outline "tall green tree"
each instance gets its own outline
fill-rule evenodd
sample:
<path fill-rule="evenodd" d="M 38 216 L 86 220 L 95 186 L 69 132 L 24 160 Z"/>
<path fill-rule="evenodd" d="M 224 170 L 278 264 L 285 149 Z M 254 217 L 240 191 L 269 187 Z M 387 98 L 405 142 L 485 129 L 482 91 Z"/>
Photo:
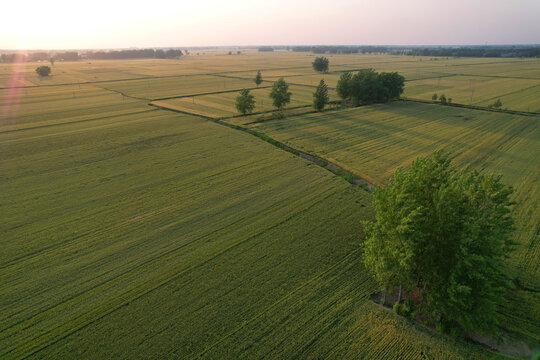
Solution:
<path fill-rule="evenodd" d="M 254 97 L 250 92 L 248 89 L 244 89 L 240 91 L 240 94 L 236 97 L 235 108 L 241 113 L 245 115 L 252 112 L 255 107 L 255 101 Z"/>
<path fill-rule="evenodd" d="M 255 76 L 254 81 L 257 86 L 258 87 L 263 81 L 262 76 L 260 71 L 261 70 L 257 71 L 256 78 Z"/>
<path fill-rule="evenodd" d="M 442 94 L 439 96 L 439 100 L 441 104 L 447 104 L 447 99 L 445 95 L 446 94 Z"/>
<path fill-rule="evenodd" d="M 325 73 L 328 72 L 329 66 L 329 62 L 328 58 L 324 57 L 316 57 L 312 64 L 314 70 L 316 71 Z"/>
<path fill-rule="evenodd" d="M 336 87 L 336 91 L 339 97 L 344 101 L 348 101 L 351 97 L 351 87 L 352 73 L 350 72 L 344 72 L 346 73 L 342 73 L 337 83 Z"/>
<path fill-rule="evenodd" d="M 281 78 L 273 84 L 272 89 L 270 95 L 273 101 L 273 105 L 276 109 L 281 110 L 290 102 L 290 98 L 292 94 L 288 90 L 288 85 L 283 78 Z"/>
<path fill-rule="evenodd" d="M 329 101 L 328 88 L 326 84 L 322 78 L 314 93 L 313 94 L 313 107 L 318 111 L 322 111 L 326 105 Z"/>
<path fill-rule="evenodd" d="M 403 92 L 404 88 L 405 78 L 397 72 L 383 72 L 379 74 L 382 85 L 387 89 L 388 93 L 388 99 L 390 100 L 394 99 L 398 99 Z"/>
<path fill-rule="evenodd" d="M 459 326 L 469 333 L 476 332 L 495 333 L 498 325 L 496 309 L 509 285 L 504 259 L 512 245 L 510 237 L 514 227 L 510 213 L 512 188 L 502 183 L 500 176 L 484 175 L 467 169 L 459 171 L 452 165 L 448 154 L 439 150 L 429 157 L 417 158 L 408 171 L 398 169 L 385 188 L 377 188 L 374 194 L 374 204 L 376 211 L 376 222 L 365 223 L 368 236 L 363 245 L 365 264 L 379 282 L 383 290 L 399 286 L 420 293 L 422 310 L 443 328 L 455 328 Z"/>

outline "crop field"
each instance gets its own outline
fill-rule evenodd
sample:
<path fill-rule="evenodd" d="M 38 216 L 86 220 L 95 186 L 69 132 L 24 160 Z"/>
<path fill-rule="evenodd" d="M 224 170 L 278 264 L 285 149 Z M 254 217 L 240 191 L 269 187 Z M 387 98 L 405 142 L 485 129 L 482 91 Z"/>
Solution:
<path fill-rule="evenodd" d="M 235 106 L 235 100 L 239 93 L 237 92 L 226 92 L 224 93 L 178 98 L 159 101 L 154 101 L 153 104 L 173 109 L 214 118 L 235 116 L 239 114 Z M 313 101 L 313 89 L 308 87 L 298 86 L 289 86 L 289 91 L 293 94 L 287 107 L 311 106 Z M 255 98 L 256 103 L 254 112 L 263 112 L 273 110 L 272 100 L 269 96 L 271 89 L 269 86 L 264 88 L 254 89 L 250 92 Z M 331 100 L 337 100 L 337 96 L 334 90 L 329 90 L 329 96 Z"/>
<path fill-rule="evenodd" d="M 0 298 L 0 346 L 2 359 L 35 358 L 101 358 L 166 357 L 181 358 L 201 356 L 211 358 L 281 355 L 285 357 L 354 354 L 362 347 L 365 355 L 418 357 L 420 353 L 451 358 L 487 358 L 489 354 L 470 344 L 445 341 L 443 335 L 423 330 L 370 303 L 369 297 L 375 285 L 362 268 L 358 244 L 362 237 L 360 220 L 373 217 L 369 194 L 309 162 L 282 151 L 251 136 L 194 117 L 141 107 L 144 102 L 132 101 L 133 112 L 122 109 L 119 97 L 119 114 L 104 118 L 94 101 L 79 102 L 80 118 L 68 121 L 63 107 L 75 107 L 76 102 L 55 86 L 49 101 L 58 103 L 57 113 L 48 108 L 46 120 L 28 115 L 45 98 L 40 88 L 33 103 L 30 94 L 21 107 L 27 121 L 0 128 L 2 147 L 2 254 L 0 260 L 0 279 L 4 287 Z M 391 334 L 408 333 L 394 342 Z M 104 90 L 97 89 L 94 96 L 98 102 Z M 370 346 L 372 337 L 385 346 Z"/>
<path fill-rule="evenodd" d="M 405 96 L 415 98 L 426 100 L 431 100 L 432 94 L 437 93 L 438 95 L 445 94 L 446 98 L 451 97 L 453 102 L 463 104 L 488 106 L 498 99 L 502 99 L 503 107 L 515 110 L 519 110 L 540 113 L 540 80 L 507 78 L 489 77 L 453 76 L 439 78 L 433 78 L 425 80 L 420 80 L 407 83 Z"/>
<path fill-rule="evenodd" d="M 341 72 L 370 67 L 403 72 L 418 80 L 406 82 L 422 98 L 421 85 L 432 86 L 432 76 L 449 80 L 447 97 L 457 88 L 467 95 L 467 77 L 485 77 L 474 93 L 479 103 L 500 95 L 504 105 L 533 106 L 536 100 L 539 62 L 513 62 L 508 59 L 428 59 L 383 55 L 329 55 L 331 73 L 321 75 L 311 70 L 312 54 L 277 51 L 269 55 L 248 51 L 236 56 L 217 51 L 203 51 L 175 60 L 88 61 L 55 63 L 51 78 L 41 79 L 33 72 L 38 63 L 0 65 L 0 210 L 3 216 L 0 225 L 0 359 L 207 358 L 315 358 L 490 359 L 495 355 L 479 346 L 452 338 L 406 320 L 369 300 L 378 287 L 363 267 L 360 245 L 363 240 L 362 220 L 374 219 L 371 194 L 309 161 L 272 146 L 258 138 L 199 117 L 226 118 L 237 114 L 233 102 L 240 89 L 257 87 L 252 80 L 259 69 L 265 81 L 255 90 L 256 111 L 271 110 L 270 85 L 281 76 L 291 83 L 291 107 L 311 105 L 314 88 L 323 77 L 332 88 Z M 531 342 L 538 341 L 540 257 L 538 234 L 539 169 L 535 154 L 540 137 L 537 118 L 406 102 L 296 116 L 260 122 L 259 115 L 230 118 L 225 121 L 255 129 L 296 148 L 320 155 L 377 184 L 384 184 L 394 169 L 441 146 L 453 152 L 459 165 L 467 163 L 480 170 L 501 172 L 516 189 L 517 249 L 509 260 L 521 285 L 500 307 L 508 331 Z M 489 78 L 483 69 L 491 65 L 497 78 Z M 182 114 L 153 107 L 151 103 L 190 114 Z M 527 97 L 514 95 L 528 87 Z"/>

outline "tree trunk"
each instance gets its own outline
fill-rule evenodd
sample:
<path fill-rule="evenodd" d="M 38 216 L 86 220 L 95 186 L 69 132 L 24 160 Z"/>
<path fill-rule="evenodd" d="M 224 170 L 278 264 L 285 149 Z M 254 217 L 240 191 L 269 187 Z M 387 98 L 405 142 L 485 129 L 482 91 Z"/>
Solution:
<path fill-rule="evenodd" d="M 402 292 L 402 285 L 399 286 L 399 291 L 397 303 L 400 303 L 401 302 Z"/>

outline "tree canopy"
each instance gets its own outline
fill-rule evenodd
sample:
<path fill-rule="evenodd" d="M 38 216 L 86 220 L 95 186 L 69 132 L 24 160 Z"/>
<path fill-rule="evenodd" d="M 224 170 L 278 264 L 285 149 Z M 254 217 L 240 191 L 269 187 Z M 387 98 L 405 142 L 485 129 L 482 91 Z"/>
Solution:
<path fill-rule="evenodd" d="M 290 101 L 291 94 L 288 90 L 288 85 L 283 78 L 281 78 L 273 84 L 270 96 L 273 100 L 273 106 L 279 110 L 283 109 Z"/>
<path fill-rule="evenodd" d="M 467 332 L 495 333 L 497 329 L 496 307 L 509 285 L 504 260 L 511 247 L 510 236 L 513 229 L 513 221 L 510 214 L 512 188 L 502 183 L 501 176 L 480 174 L 476 171 L 458 170 L 452 166 L 448 153 L 437 151 L 430 157 L 416 158 L 409 170 L 397 169 L 386 188 L 377 188 L 374 194 L 374 204 L 376 211 L 376 222 L 366 222 L 367 240 L 363 243 L 365 264 L 385 290 L 400 285 L 420 297 L 420 309 L 443 329 L 461 328 Z"/>
<path fill-rule="evenodd" d="M 48 66 L 40 66 L 35 69 L 36 73 L 40 76 L 45 77 L 49 75 L 51 71 L 51 68 Z"/>
<path fill-rule="evenodd" d="M 246 89 L 242 89 L 244 90 L 241 90 L 239 95 L 237 96 L 235 105 L 237 110 L 244 115 L 248 113 L 251 113 L 255 107 L 255 102 L 254 97 L 250 92 L 250 91 Z"/>
<path fill-rule="evenodd" d="M 328 72 L 329 66 L 329 62 L 328 58 L 324 57 L 316 57 L 312 64 L 314 70 L 320 72 Z"/>
<path fill-rule="evenodd" d="M 356 105 L 386 102 L 393 99 L 397 99 L 403 93 L 404 87 L 404 77 L 396 72 L 388 73 L 378 73 L 371 69 L 364 69 L 354 74 L 347 72 L 343 73 L 338 81 L 336 88 L 338 94 L 344 101 L 348 101 Z"/>
<path fill-rule="evenodd" d="M 254 81 L 257 86 L 257 87 L 261 84 L 263 80 L 262 77 L 260 69 L 258 72 L 257 70 L 256 78 L 255 76 Z"/>
<path fill-rule="evenodd" d="M 313 107 L 318 111 L 322 111 L 326 105 L 329 101 L 328 90 L 328 88 L 326 84 L 322 78 L 314 93 L 313 94 Z"/>

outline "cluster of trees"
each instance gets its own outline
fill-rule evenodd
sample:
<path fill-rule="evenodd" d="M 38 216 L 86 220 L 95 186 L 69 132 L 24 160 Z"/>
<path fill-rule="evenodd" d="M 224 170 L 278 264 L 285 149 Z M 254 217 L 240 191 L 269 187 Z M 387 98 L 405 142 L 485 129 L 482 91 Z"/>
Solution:
<path fill-rule="evenodd" d="M 274 48 L 269 46 L 262 46 L 258 48 L 258 51 L 261 52 L 273 52 L 274 50 Z"/>
<path fill-rule="evenodd" d="M 80 57 L 78 52 L 74 51 L 67 51 L 69 52 L 55 53 L 52 57 L 53 59 L 63 61 L 75 61 L 80 60 Z"/>
<path fill-rule="evenodd" d="M 162 59 L 180 58 L 183 54 L 181 50 L 175 49 L 171 49 L 165 50 L 159 49 L 155 51 L 155 58 Z"/>
<path fill-rule="evenodd" d="M 372 69 L 364 69 L 355 74 L 348 72 L 343 73 L 338 81 L 336 88 L 337 93 L 340 98 L 355 105 L 362 105 L 386 102 L 393 99 L 397 99 L 403 93 L 405 80 L 403 76 L 396 72 L 384 73 L 378 73 Z"/>
<path fill-rule="evenodd" d="M 433 102 L 434 101 L 438 101 L 442 104 L 451 104 L 453 100 L 453 99 L 449 97 L 448 99 L 445 95 L 446 94 L 441 94 L 439 97 L 438 94 L 434 93 L 432 97 Z"/>
<path fill-rule="evenodd" d="M 437 151 L 431 157 L 417 158 L 408 171 L 398 169 L 385 188 L 377 188 L 374 194 L 374 204 L 376 211 L 376 222 L 365 222 L 367 238 L 363 245 L 365 264 L 379 282 L 383 291 L 400 289 L 396 309 L 400 309 L 403 291 L 412 295 L 406 305 L 410 309 L 411 305 L 416 305 L 423 314 L 428 315 L 440 330 L 448 330 L 459 336 L 462 330 L 468 333 L 477 332 L 492 333 L 497 331 L 497 305 L 504 296 L 509 285 L 504 259 L 512 245 L 510 236 L 514 228 L 510 213 L 512 188 L 502 183 L 501 176 L 482 175 L 475 171 L 457 170 L 452 164 L 448 153 Z"/>
<path fill-rule="evenodd" d="M 7 53 L 5 54 L 1 54 L 0 57 L 0 62 L 5 63 L 19 63 L 26 62 L 28 57 L 24 54 L 20 53 Z"/>
<path fill-rule="evenodd" d="M 312 64 L 314 70 L 316 71 L 325 73 L 328 72 L 329 68 L 329 62 L 328 58 L 324 57 L 316 57 Z"/>
<path fill-rule="evenodd" d="M 540 57 L 540 46 L 507 46 L 505 47 L 481 46 L 475 47 L 443 48 L 438 47 L 413 49 L 406 51 L 401 51 L 406 55 L 418 56 L 457 57 Z"/>

